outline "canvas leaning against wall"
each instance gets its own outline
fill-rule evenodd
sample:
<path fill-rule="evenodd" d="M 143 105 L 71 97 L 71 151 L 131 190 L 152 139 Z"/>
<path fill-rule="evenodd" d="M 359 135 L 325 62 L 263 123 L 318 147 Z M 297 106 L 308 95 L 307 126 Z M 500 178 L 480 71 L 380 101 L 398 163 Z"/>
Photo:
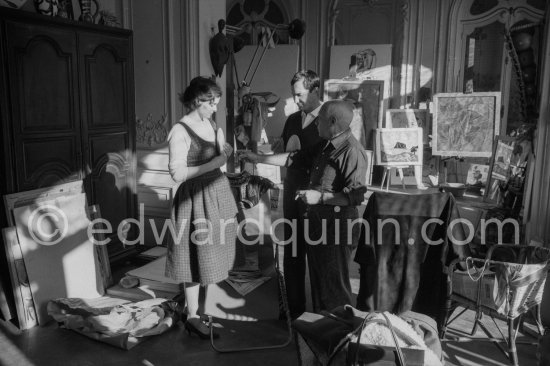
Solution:
<path fill-rule="evenodd" d="M 392 45 L 388 44 L 378 44 L 376 45 L 344 45 L 332 46 L 330 52 L 330 61 L 329 78 L 334 79 L 367 80 L 379 80 L 384 82 L 384 89 L 383 94 L 384 104 L 384 108 L 387 109 L 389 104 L 389 99 L 392 94 L 392 68 L 391 64 L 392 52 Z M 381 118 L 384 119 L 384 114 Z"/>
<path fill-rule="evenodd" d="M 385 125 L 379 127 L 388 128 L 414 128 L 419 127 L 423 129 L 423 144 L 427 145 L 429 142 L 429 136 L 431 133 L 431 124 L 429 111 L 425 109 L 387 109 L 386 114 Z"/>
<path fill-rule="evenodd" d="M 434 95 L 434 109 L 432 155 L 468 157 L 491 157 L 493 150 L 493 138 L 499 133 L 500 121 L 501 92 L 484 92 L 467 94 L 457 93 L 443 93 Z"/>
<path fill-rule="evenodd" d="M 487 182 L 489 171 L 489 165 L 475 164 L 471 163 L 469 166 L 466 179 L 466 184 L 470 186 L 477 186 L 484 187 Z"/>
<path fill-rule="evenodd" d="M 373 150 L 374 130 L 379 126 L 382 121 L 383 95 L 384 85 L 384 81 L 367 80 L 363 81 L 357 80 L 338 80 L 330 79 L 325 81 L 324 90 L 324 101 L 339 99 L 349 101 L 354 104 L 354 117 L 350 126 L 353 134 L 365 149 Z"/>
<path fill-rule="evenodd" d="M 391 82 L 391 63 L 392 45 L 340 45 L 331 47 L 330 64 L 330 69 L 329 74 L 330 78 L 342 78 L 347 77 L 351 74 L 362 80 L 380 80 L 385 81 L 388 86 Z M 387 86 L 385 97 L 389 95 L 390 90 Z"/>

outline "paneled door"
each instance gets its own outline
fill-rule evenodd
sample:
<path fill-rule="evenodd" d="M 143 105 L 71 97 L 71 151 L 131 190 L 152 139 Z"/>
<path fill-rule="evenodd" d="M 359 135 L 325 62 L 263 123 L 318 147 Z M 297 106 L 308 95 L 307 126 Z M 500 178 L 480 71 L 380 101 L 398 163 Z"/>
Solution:
<path fill-rule="evenodd" d="M 82 179 L 83 175 L 82 166 L 80 121 L 76 44 L 76 33 L 68 29 L 35 25 L 31 26 L 15 21 L 7 21 L 6 26 L 8 81 L 8 93 L 11 97 L 11 124 L 3 130 L 12 137 L 13 148 L 10 153 L 14 155 L 5 161 L 15 166 L 7 166 L 6 170 L 14 173 L 7 189 L 12 192 L 29 190 Z"/>
<path fill-rule="evenodd" d="M 128 240 L 134 240 L 137 232 L 135 225 L 131 225 L 131 231 L 127 232 L 128 225 L 121 225 L 124 219 L 133 218 L 135 214 L 136 191 L 135 150 L 134 112 L 133 73 L 130 40 L 125 36 L 98 34 L 91 32 L 80 32 L 79 37 L 79 64 L 81 83 L 84 87 L 81 92 L 82 120 L 83 135 L 85 139 L 83 143 L 86 165 L 86 186 L 91 202 L 100 206 L 101 216 L 109 221 L 113 229 L 109 238 L 113 241 L 108 245 L 110 257 L 114 259 L 132 248 L 121 244 L 120 239 L 128 235 Z"/>

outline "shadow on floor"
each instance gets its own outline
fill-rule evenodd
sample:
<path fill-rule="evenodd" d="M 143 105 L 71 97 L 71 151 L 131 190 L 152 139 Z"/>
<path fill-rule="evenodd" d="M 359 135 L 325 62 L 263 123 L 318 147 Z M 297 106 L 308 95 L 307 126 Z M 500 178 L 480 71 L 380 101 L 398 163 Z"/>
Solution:
<path fill-rule="evenodd" d="M 280 349 L 232 353 L 217 353 L 211 347 L 209 341 L 200 339 L 196 336 L 185 333 L 181 323 L 164 334 L 152 337 L 128 351 L 97 342 L 69 330 L 61 329 L 51 323 L 45 327 L 36 327 L 17 335 L 7 335 L 8 339 L 35 365 L 46 366 L 95 366 L 140 365 L 153 366 L 190 365 L 280 365 L 291 366 L 298 365 L 297 351 L 293 341 L 289 346 Z M 259 326 L 255 327 L 243 322 L 242 326 L 247 329 L 240 329 L 238 324 L 230 328 L 237 334 L 246 334 L 246 336 L 228 336 L 225 342 L 221 336 L 217 343 L 221 345 L 262 345 L 261 342 L 278 343 L 285 334 L 284 324 L 265 327 Z M 11 363 L 15 365 L 25 365 L 20 363 Z M 272 332 L 265 332 L 266 328 Z M 6 349 L 3 345 L 2 352 Z"/>
<path fill-rule="evenodd" d="M 485 333 L 479 328 L 471 339 L 467 338 L 466 334 L 470 332 L 474 324 L 474 317 L 475 313 L 471 310 L 468 310 L 449 326 L 446 337 L 442 344 L 445 355 L 445 361 L 447 366 L 475 366 L 479 365 L 496 366 L 504 366 L 511 365 L 507 357 L 499 349 L 496 345 L 486 339 Z M 530 334 L 536 334 L 536 326 L 524 322 L 525 332 L 519 332 L 516 341 L 519 364 L 523 366 L 531 365 L 533 366 L 537 365 L 536 353 L 537 349 L 536 345 L 529 345 L 519 344 L 523 342 L 535 343 L 538 341 Z M 494 338 L 501 338 L 499 331 L 489 316 L 483 316 L 482 321 Z M 506 322 L 497 319 L 496 324 L 506 333 L 507 329 Z M 460 307 L 455 310 L 454 314 L 458 314 L 463 308 Z M 457 339 L 461 339 L 458 341 L 452 341 L 449 339 Z"/>

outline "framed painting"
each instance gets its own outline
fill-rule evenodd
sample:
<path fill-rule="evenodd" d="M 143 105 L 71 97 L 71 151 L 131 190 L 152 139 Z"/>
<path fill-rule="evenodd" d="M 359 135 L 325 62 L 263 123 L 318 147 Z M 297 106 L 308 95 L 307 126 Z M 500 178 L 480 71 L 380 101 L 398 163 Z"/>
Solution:
<path fill-rule="evenodd" d="M 351 101 L 354 105 L 354 117 L 350 126 L 353 134 L 366 150 L 374 150 L 374 132 L 378 126 L 382 123 L 383 112 L 383 102 L 384 82 L 380 80 L 342 80 L 330 79 L 325 81 L 324 88 L 324 101 L 339 99 Z"/>
<path fill-rule="evenodd" d="M 376 152 L 376 165 L 405 167 L 412 166 L 421 166 L 423 162 L 422 128 L 386 128 L 384 129 L 376 129 L 376 140 L 375 144 Z"/>
<path fill-rule="evenodd" d="M 500 187 L 505 185 L 511 174 L 511 163 L 515 141 L 514 138 L 506 136 L 498 136 L 495 138 L 494 151 L 489 166 L 489 171 L 485 193 L 485 201 L 492 202 L 498 202 L 501 197 L 501 192 Z"/>
<path fill-rule="evenodd" d="M 423 129 L 423 143 L 427 145 L 429 142 L 429 136 L 431 133 L 431 123 L 429 110 L 425 109 L 388 109 L 386 112 L 385 126 L 381 126 L 379 127 L 392 128 L 408 128 L 419 127 Z"/>
<path fill-rule="evenodd" d="M 441 93 L 434 96 L 432 147 L 432 155 L 467 157 L 490 157 L 493 152 L 493 137 L 499 133 L 500 124 L 501 92 L 482 92 L 468 94 L 456 93 Z"/>
<path fill-rule="evenodd" d="M 487 183 L 487 181 L 489 174 L 489 165 L 486 165 L 470 163 L 467 174 L 466 179 L 466 185 L 470 186 L 474 186 L 485 187 Z"/>
<path fill-rule="evenodd" d="M 2 232 L 11 279 L 17 314 L 20 329 L 28 329 L 40 324 L 40 318 L 39 309 L 33 286 L 36 290 L 36 283 L 31 280 L 27 266 L 34 263 L 25 258 L 25 253 L 36 255 L 44 246 L 36 244 L 38 248 L 31 251 L 25 251 L 25 247 L 22 245 L 21 236 L 17 231 L 17 222 L 22 219 L 17 213 L 21 210 L 32 205 L 46 204 L 52 200 L 63 198 L 68 200 L 80 197 L 85 200 L 83 184 L 82 180 L 59 185 L 23 192 L 4 195 L 4 203 L 8 227 L 3 229 Z M 112 276 L 107 245 L 93 245 L 93 255 L 96 274 L 95 280 L 101 281 L 101 287 L 105 289 L 112 285 Z M 93 220 L 100 217 L 99 206 L 93 205 L 86 210 L 86 219 Z M 83 258 L 87 260 L 90 256 L 75 257 L 76 251 L 71 251 L 72 261 Z M 41 287 L 39 295 L 52 294 Z M 56 266 L 55 271 L 65 270 L 66 266 Z M 83 288 L 81 283 L 72 282 L 74 287 Z M 35 263 L 34 267 L 40 270 L 46 268 Z M 76 215 L 65 214 L 67 218 L 74 219 Z M 67 289 L 68 282 L 59 288 Z M 100 240 L 104 239 L 101 233 L 96 239 Z M 44 237 L 49 238 L 52 233 L 46 233 Z M 61 247 L 57 244 L 55 250 Z M 54 224 L 48 228 L 55 228 Z M 89 275 L 94 271 L 88 271 Z M 23 220 L 24 224 L 29 222 Z"/>

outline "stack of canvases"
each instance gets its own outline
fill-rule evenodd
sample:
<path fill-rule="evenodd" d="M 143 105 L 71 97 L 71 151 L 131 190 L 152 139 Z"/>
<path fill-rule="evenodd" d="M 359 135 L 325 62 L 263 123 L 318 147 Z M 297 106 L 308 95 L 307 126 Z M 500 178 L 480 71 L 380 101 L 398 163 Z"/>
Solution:
<path fill-rule="evenodd" d="M 54 187 L 6 195 L 5 200 L 9 227 L 3 231 L 17 311 L 17 317 L 21 328 L 26 329 L 49 322 L 46 306 L 49 300 L 62 297 L 96 298 L 102 296 L 105 288 L 111 280 L 110 271 L 106 248 L 95 246 L 88 237 L 87 229 L 90 222 L 85 193 L 81 181 Z"/>
<path fill-rule="evenodd" d="M 92 220 L 99 218 L 98 209 L 88 207 L 82 181 L 47 188 L 4 196 L 6 205 L 9 227 L 2 230 L 9 266 L 17 313 L 17 318 L 21 329 L 27 329 L 39 325 L 46 325 L 51 319 L 49 312 L 53 307 L 48 303 L 66 300 L 79 300 L 83 306 L 93 308 L 95 304 L 101 304 L 102 309 L 113 308 L 125 302 L 118 299 L 106 299 L 102 297 L 106 289 L 112 282 L 107 247 L 93 244 L 102 238 L 91 237 Z M 77 330 L 95 319 L 90 318 L 76 324 L 70 313 L 70 309 L 65 309 L 62 314 L 56 313 L 55 319 L 70 328 Z"/>

